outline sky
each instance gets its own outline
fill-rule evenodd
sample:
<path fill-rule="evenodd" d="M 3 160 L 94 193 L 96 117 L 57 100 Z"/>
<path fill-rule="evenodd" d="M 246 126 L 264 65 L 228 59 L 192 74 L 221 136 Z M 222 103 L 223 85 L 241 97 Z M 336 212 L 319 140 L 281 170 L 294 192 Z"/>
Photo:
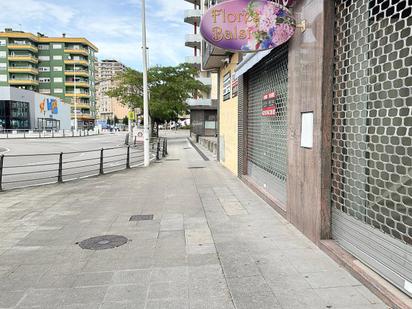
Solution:
<path fill-rule="evenodd" d="M 115 59 L 130 67 L 140 70 L 142 66 L 141 39 L 141 0 L 1 0 L 3 13 L 0 19 L 0 31 L 9 28 L 35 33 L 39 32 L 49 36 L 61 36 L 63 32 L 70 37 L 85 37 L 99 48 L 98 59 Z M 184 46 L 185 35 L 193 31 L 190 25 L 183 22 L 183 10 L 193 8 L 189 3 L 183 0 L 146 0 L 147 33 L 149 52 L 149 66 L 160 65 L 176 65 L 184 61 L 185 56 L 192 54 L 191 49 Z"/>

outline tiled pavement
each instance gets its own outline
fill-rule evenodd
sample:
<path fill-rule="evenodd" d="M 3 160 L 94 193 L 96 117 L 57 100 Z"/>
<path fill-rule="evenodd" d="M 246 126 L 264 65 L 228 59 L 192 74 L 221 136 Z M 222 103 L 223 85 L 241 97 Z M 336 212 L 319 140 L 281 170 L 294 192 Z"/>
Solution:
<path fill-rule="evenodd" d="M 0 308 L 35 308 L 120 309 L 124 308 L 229 309 L 275 309 L 348 308 L 377 309 L 388 308 L 368 290 L 315 246 L 253 193 L 242 183 L 217 163 L 203 161 L 184 139 L 170 140 L 168 160 L 154 164 L 148 169 L 138 169 L 81 181 L 4 193 L 0 193 Z M 130 240 L 126 245 L 111 250 L 95 251 L 82 250 L 76 243 L 87 238 L 107 234 L 123 235 Z M 154 221 L 129 222 L 129 217 L 136 214 L 154 214 Z"/>

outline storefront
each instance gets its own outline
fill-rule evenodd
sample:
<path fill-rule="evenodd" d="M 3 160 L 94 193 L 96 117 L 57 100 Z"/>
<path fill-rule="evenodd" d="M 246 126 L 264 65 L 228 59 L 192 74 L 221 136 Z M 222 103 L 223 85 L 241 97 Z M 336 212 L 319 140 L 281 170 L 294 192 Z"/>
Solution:
<path fill-rule="evenodd" d="M 12 87 L 0 87 L 0 129 L 5 130 L 59 130 L 63 129 L 67 130 L 71 130 L 70 111 L 70 105 L 65 103 L 61 99 L 54 97 L 40 94 L 32 91 L 20 89 Z"/>
<path fill-rule="evenodd" d="M 333 109 L 332 150 L 332 236 L 338 243 L 404 292 L 412 296 L 412 151 L 411 143 L 412 129 L 411 107 L 412 103 L 411 91 L 412 83 L 411 74 L 412 62 L 411 49 L 412 43 L 411 28 L 412 22 L 411 7 L 407 5 L 407 1 L 396 1 L 398 5 L 392 5 L 388 2 L 363 0 L 351 1 L 336 1 L 335 60 Z"/>

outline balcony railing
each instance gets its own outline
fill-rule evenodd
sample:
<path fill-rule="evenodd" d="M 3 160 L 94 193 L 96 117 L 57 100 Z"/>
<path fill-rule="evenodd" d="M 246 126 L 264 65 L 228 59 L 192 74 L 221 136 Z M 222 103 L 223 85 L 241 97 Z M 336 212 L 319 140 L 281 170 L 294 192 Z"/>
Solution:
<path fill-rule="evenodd" d="M 66 53 L 71 54 L 78 54 L 86 56 L 90 55 L 89 54 L 88 50 L 83 48 L 77 48 L 65 47 L 67 48 L 63 51 Z"/>
<path fill-rule="evenodd" d="M 31 44 L 27 43 L 18 43 L 14 42 L 9 44 L 8 47 L 9 50 L 28 50 L 32 51 L 36 53 L 38 52 L 38 48 L 35 46 Z"/>
<path fill-rule="evenodd" d="M 200 34 L 187 34 L 185 37 L 185 46 L 194 48 L 195 47 L 200 48 L 202 39 Z"/>
<path fill-rule="evenodd" d="M 185 62 L 190 64 L 199 65 L 200 67 L 201 61 L 201 57 L 199 56 L 189 56 L 185 58 Z"/>
<path fill-rule="evenodd" d="M 32 79 L 27 78 L 25 79 L 19 79 L 13 78 L 15 79 L 9 79 L 9 84 L 12 85 L 39 85 L 39 81 Z"/>
<path fill-rule="evenodd" d="M 65 86 L 70 87 L 72 87 L 77 86 L 75 87 L 89 88 L 89 83 L 86 81 L 76 81 L 78 82 L 70 81 L 66 81 L 65 84 Z"/>
<path fill-rule="evenodd" d="M 200 23 L 202 13 L 201 10 L 197 9 L 193 9 L 189 10 L 185 10 L 184 15 L 184 20 L 185 22 L 193 25 L 195 24 L 199 25 Z"/>
<path fill-rule="evenodd" d="M 8 60 L 11 61 L 20 61 L 25 62 L 38 63 L 38 59 L 36 57 L 29 55 L 9 55 Z"/>
<path fill-rule="evenodd" d="M 189 99 L 185 102 L 190 106 L 192 107 L 195 106 L 212 106 L 212 99 L 206 99 L 200 98 L 198 99 Z"/>
<path fill-rule="evenodd" d="M 88 66 L 89 64 L 90 63 L 86 60 L 82 59 L 72 59 L 68 60 L 64 60 L 65 65 L 66 64 L 79 65 Z"/>
<path fill-rule="evenodd" d="M 37 75 L 39 73 L 38 70 L 38 69 L 31 67 L 9 67 L 8 71 L 10 72 L 8 73 L 25 73 Z"/>
<path fill-rule="evenodd" d="M 86 70 L 75 70 L 77 71 L 71 70 L 65 70 L 65 75 L 68 76 L 73 76 L 77 75 L 75 76 L 87 77 L 89 76 L 89 72 Z"/>
<path fill-rule="evenodd" d="M 211 86 L 212 82 L 210 77 L 197 77 L 196 79 L 201 82 L 206 86 Z"/>

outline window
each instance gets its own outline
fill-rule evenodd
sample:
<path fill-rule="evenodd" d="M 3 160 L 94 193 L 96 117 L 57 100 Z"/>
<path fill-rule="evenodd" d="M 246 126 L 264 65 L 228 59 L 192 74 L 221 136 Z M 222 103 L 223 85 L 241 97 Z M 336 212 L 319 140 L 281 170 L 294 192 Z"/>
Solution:
<path fill-rule="evenodd" d="M 55 55 L 54 57 L 53 55 L 53 60 L 62 60 L 62 56 L 60 55 Z"/>
<path fill-rule="evenodd" d="M 7 75 L 0 75 L 0 82 L 7 82 Z"/>
<path fill-rule="evenodd" d="M 55 83 L 59 83 L 63 82 L 63 79 L 60 77 L 55 77 L 54 80 Z"/>
<path fill-rule="evenodd" d="M 46 45 L 38 45 L 38 49 L 41 50 L 49 50 L 50 46 L 48 44 Z"/>
<path fill-rule="evenodd" d="M 51 92 L 51 90 L 49 89 L 39 89 L 39 92 L 42 94 L 50 94 Z"/>
<path fill-rule="evenodd" d="M 6 44 L 6 40 L 0 40 L 0 46 L 5 46 Z"/>
<path fill-rule="evenodd" d="M 54 72 L 61 72 L 62 71 L 62 67 L 60 66 L 55 66 L 53 69 Z"/>
<path fill-rule="evenodd" d="M 6 58 L 7 56 L 6 51 L 0 51 L 0 58 Z"/>
<path fill-rule="evenodd" d="M 52 47 L 54 49 L 61 49 L 62 48 L 62 44 L 53 44 Z"/>
<path fill-rule="evenodd" d="M 50 67 L 39 67 L 39 72 L 50 72 Z"/>
<path fill-rule="evenodd" d="M 7 64 L 5 63 L 0 63 L 0 71 L 5 71 L 7 67 Z"/>
<path fill-rule="evenodd" d="M 50 78 L 39 78 L 39 83 L 50 83 Z"/>
<path fill-rule="evenodd" d="M 50 56 L 40 56 L 38 57 L 40 61 L 50 61 Z"/>
<path fill-rule="evenodd" d="M 54 91 L 54 93 L 59 94 L 63 93 L 63 89 L 61 88 L 55 88 Z"/>

